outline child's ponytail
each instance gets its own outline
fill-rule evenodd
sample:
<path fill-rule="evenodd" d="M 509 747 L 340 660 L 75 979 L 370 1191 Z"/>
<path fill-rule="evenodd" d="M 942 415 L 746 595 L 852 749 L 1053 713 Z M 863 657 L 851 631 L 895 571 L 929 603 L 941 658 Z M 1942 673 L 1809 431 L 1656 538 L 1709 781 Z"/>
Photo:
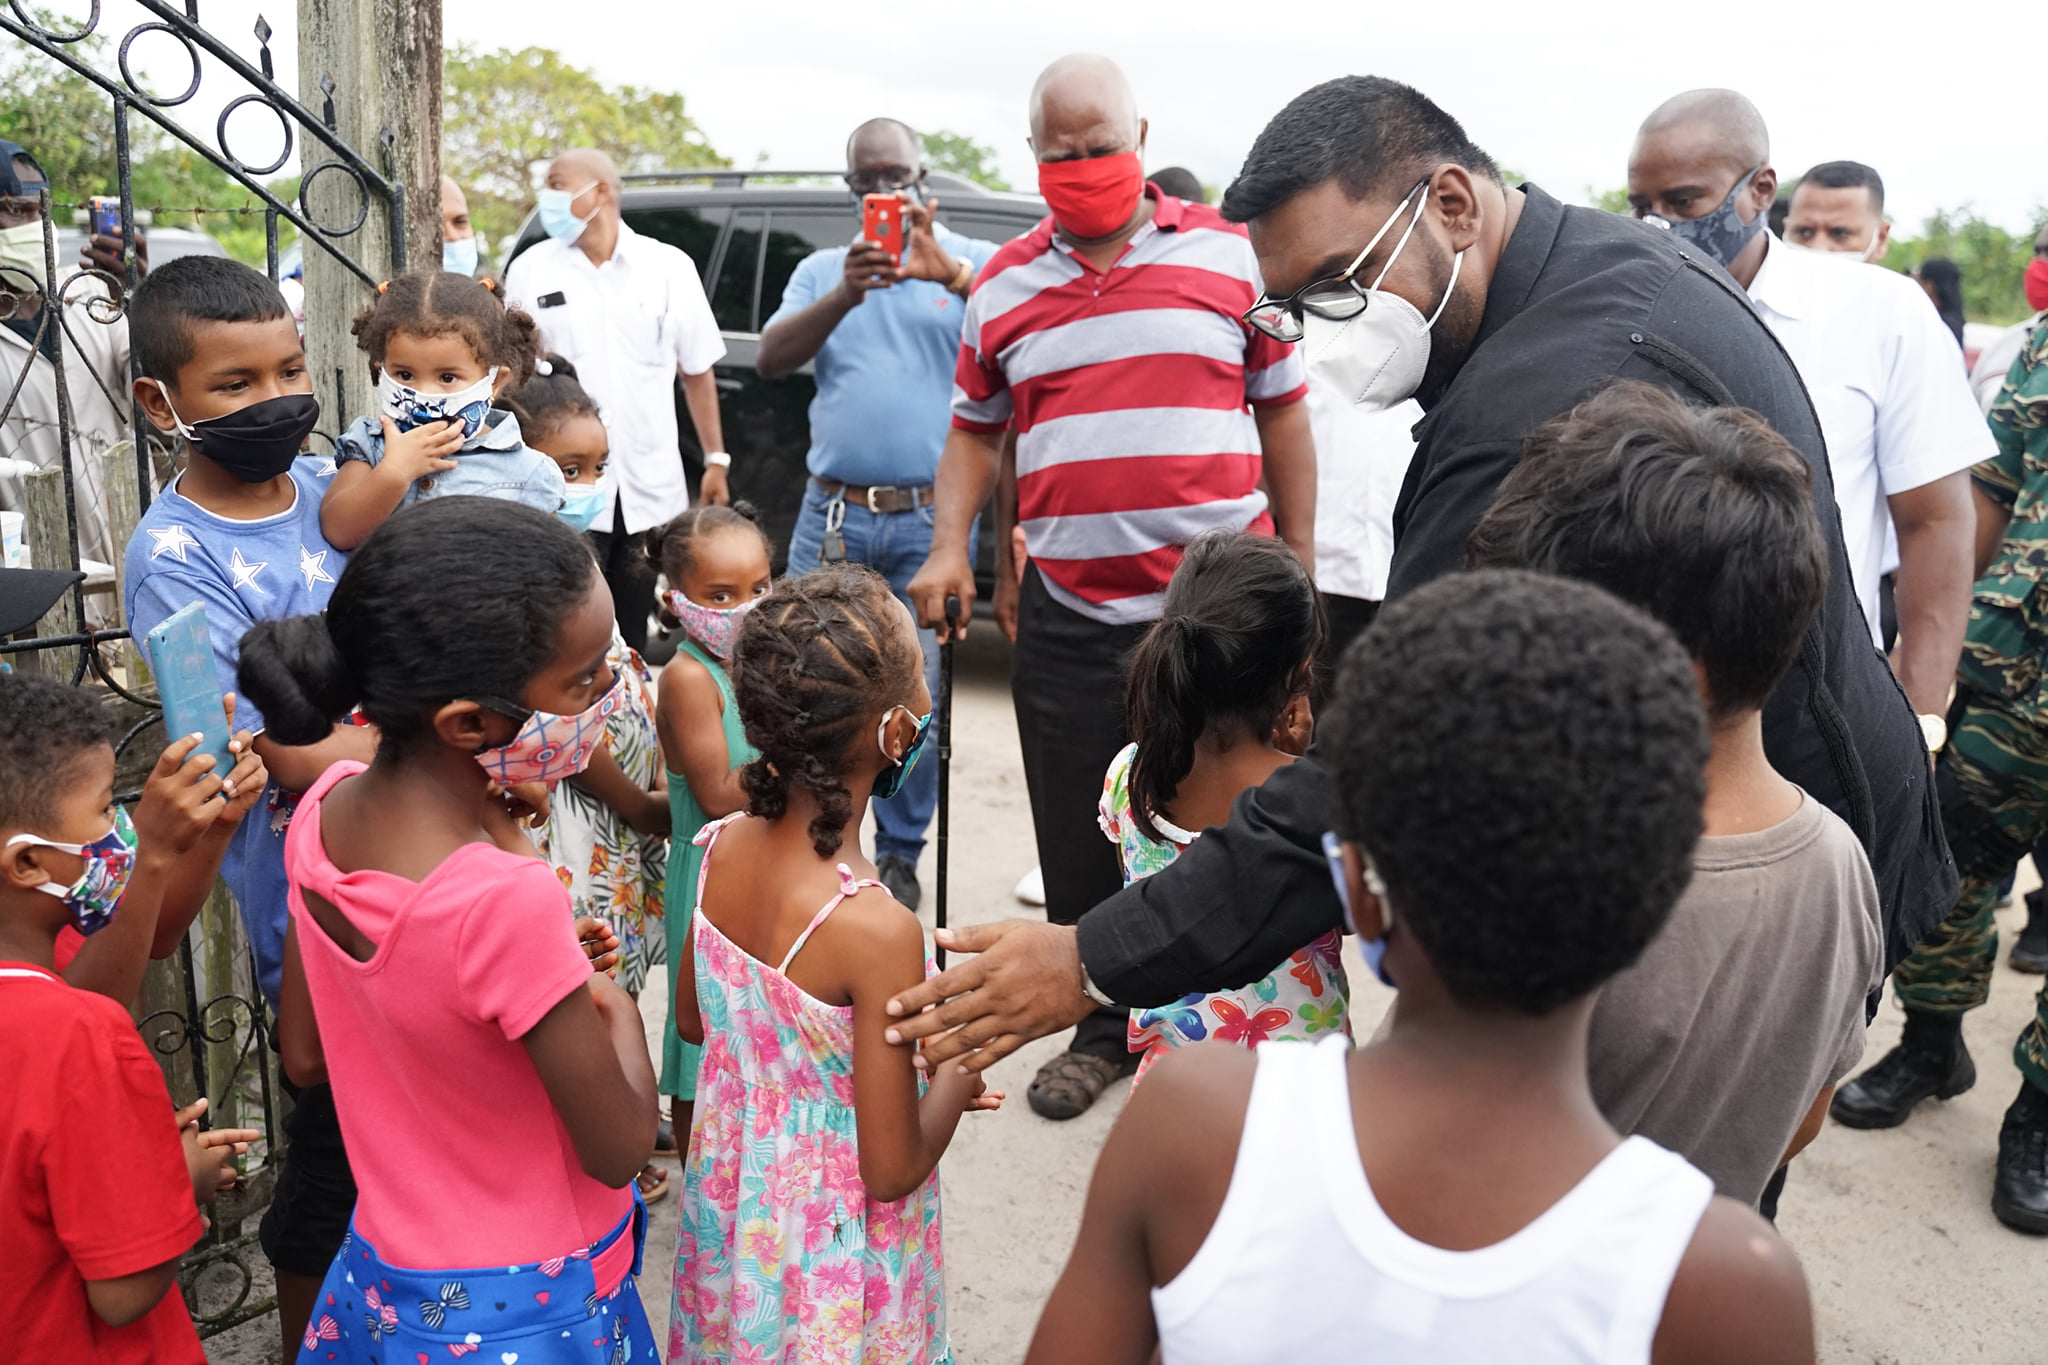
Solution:
<path fill-rule="evenodd" d="M 291 746 L 310 745 L 322 739 L 360 700 L 359 692 L 322 614 L 259 621 L 242 637 L 237 673 L 238 687 L 263 715 L 267 734 L 280 744 Z"/>
<path fill-rule="evenodd" d="M 1321 649 L 1328 629 L 1320 597 L 1298 558 L 1277 538 L 1214 530 L 1190 542 L 1165 594 L 1163 614 L 1134 649 L 1126 680 L 1126 725 L 1138 748 L 1129 779 L 1133 825 L 1148 838 L 1161 839 L 1153 817 L 1168 807 L 1194 765 L 1197 741 L 1213 729 L 1224 742 L 1267 740 L 1289 700 L 1307 689 L 1311 674 L 1307 665 Z"/>

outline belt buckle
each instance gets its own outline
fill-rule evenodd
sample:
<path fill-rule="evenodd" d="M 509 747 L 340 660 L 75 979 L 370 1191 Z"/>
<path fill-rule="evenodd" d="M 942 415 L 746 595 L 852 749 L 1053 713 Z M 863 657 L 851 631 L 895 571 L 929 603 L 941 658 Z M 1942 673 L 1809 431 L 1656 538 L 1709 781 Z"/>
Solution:
<path fill-rule="evenodd" d="M 873 515 L 880 515 L 879 495 L 886 492 L 893 493 L 897 491 L 894 486 L 869 486 L 867 490 L 866 502 L 867 510 Z"/>

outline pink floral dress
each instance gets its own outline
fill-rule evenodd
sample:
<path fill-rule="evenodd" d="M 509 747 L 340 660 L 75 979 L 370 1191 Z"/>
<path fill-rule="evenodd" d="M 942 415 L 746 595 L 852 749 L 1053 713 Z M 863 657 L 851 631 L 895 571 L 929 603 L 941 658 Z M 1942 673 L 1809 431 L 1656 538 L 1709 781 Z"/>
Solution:
<path fill-rule="evenodd" d="M 693 1127 L 685 1159 L 668 1357 L 671 1365 L 713 1361 L 742 1365 L 926 1365 L 952 1361 L 944 1308 L 937 1170 L 907 1197 L 887 1204 L 870 1199 L 860 1179 L 853 1085 L 853 1009 L 819 1002 L 783 974 L 810 937 L 847 895 L 866 885 L 840 865 L 841 892 L 820 910 L 778 966 L 770 967 L 733 945 L 701 912 L 702 872 L 694 917 L 695 982 L 705 1033 Z M 696 837 L 708 868 L 717 835 L 735 816 L 707 825 Z"/>

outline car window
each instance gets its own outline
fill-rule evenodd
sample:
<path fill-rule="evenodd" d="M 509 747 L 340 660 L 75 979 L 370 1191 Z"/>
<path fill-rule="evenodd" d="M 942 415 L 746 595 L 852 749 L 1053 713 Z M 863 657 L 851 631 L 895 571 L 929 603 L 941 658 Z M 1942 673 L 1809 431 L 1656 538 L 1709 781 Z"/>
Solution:
<path fill-rule="evenodd" d="M 938 219 L 953 231 L 969 237 L 1000 245 L 1031 230 L 1039 220 L 1023 212 L 994 212 L 984 209 L 951 209 L 942 199 L 938 212 Z"/>
<path fill-rule="evenodd" d="M 765 320 L 779 306 L 784 288 L 799 262 L 820 249 L 847 245 L 859 233 L 859 215 L 849 201 L 843 208 L 776 208 L 770 212 L 769 231 L 763 265 L 760 296 L 760 316 Z"/>
<path fill-rule="evenodd" d="M 760 249 L 764 214 L 745 209 L 736 215 L 711 296 L 712 311 L 721 331 L 748 333 L 757 330 L 754 319 L 755 290 L 759 275 Z"/>
<path fill-rule="evenodd" d="M 626 209 L 622 215 L 634 231 L 678 248 L 689 256 L 702 277 L 709 268 L 718 237 L 729 211 L 725 205 L 698 207 L 672 207 L 653 209 Z"/>

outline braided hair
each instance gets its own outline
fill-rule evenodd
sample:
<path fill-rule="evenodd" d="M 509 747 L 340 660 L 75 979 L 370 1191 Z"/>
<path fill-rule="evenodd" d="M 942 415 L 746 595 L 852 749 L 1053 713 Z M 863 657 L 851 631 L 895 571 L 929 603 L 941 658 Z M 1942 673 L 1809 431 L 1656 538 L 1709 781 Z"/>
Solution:
<path fill-rule="evenodd" d="M 745 616 L 735 643 L 733 674 L 737 706 L 748 740 L 760 754 L 740 771 L 750 814 L 776 820 L 787 812 L 792 787 L 815 796 L 821 808 L 807 829 L 820 857 L 834 855 L 853 816 L 852 795 L 842 779 L 862 744 L 874 744 L 873 719 L 878 712 L 911 694 L 922 654 L 892 620 L 892 596 L 885 580 L 864 565 L 838 564 L 782 581 Z"/>

